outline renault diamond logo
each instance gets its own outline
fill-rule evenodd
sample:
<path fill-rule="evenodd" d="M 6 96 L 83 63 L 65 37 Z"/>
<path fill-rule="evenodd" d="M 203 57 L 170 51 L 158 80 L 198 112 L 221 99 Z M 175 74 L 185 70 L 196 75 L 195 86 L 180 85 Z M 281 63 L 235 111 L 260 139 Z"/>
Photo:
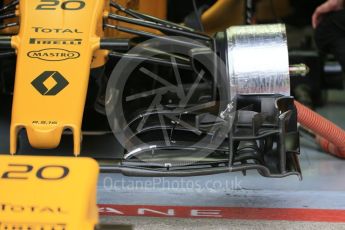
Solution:
<path fill-rule="evenodd" d="M 34 80 L 31 83 L 37 91 L 46 96 L 52 96 L 56 95 L 64 89 L 70 83 L 57 71 L 45 71 Z"/>

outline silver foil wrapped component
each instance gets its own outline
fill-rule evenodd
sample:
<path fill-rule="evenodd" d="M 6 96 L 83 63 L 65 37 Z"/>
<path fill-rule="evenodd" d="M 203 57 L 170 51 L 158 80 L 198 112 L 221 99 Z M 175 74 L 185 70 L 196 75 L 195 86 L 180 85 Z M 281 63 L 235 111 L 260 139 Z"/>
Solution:
<path fill-rule="evenodd" d="M 289 66 L 287 41 L 285 25 L 279 24 L 271 24 L 269 25 L 235 26 L 228 29 L 227 32 L 228 50 L 227 54 L 228 62 L 228 72 L 230 79 L 230 86 L 232 91 L 231 96 L 233 97 L 237 94 L 280 94 L 290 96 L 290 89 Z"/>

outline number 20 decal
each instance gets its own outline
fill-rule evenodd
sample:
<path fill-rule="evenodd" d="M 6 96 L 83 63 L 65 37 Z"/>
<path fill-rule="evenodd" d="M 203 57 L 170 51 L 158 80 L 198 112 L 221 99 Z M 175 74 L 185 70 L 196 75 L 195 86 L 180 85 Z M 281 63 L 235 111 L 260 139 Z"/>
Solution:
<path fill-rule="evenodd" d="M 41 4 L 40 4 L 35 8 L 38 10 L 55 10 L 59 7 L 64 10 L 80 10 L 84 8 L 86 4 L 83 0 L 40 0 Z"/>
<path fill-rule="evenodd" d="M 25 164 L 8 164 L 9 169 L 4 172 L 0 175 L 0 179 L 22 180 L 28 180 L 30 175 L 35 175 L 36 178 L 42 180 L 60 180 L 67 177 L 69 173 L 69 168 L 65 167 L 66 166 L 55 165 L 51 165 L 43 166 L 34 171 L 34 166 Z M 55 176 L 46 176 L 45 173 L 46 172 L 51 169 L 60 170 L 59 174 Z"/>

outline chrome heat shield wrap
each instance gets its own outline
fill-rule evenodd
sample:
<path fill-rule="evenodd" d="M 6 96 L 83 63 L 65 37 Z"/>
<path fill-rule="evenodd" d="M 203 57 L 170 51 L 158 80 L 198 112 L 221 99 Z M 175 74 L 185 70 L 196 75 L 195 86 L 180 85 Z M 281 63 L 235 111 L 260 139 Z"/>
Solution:
<path fill-rule="evenodd" d="M 289 66 L 286 30 L 284 24 L 274 24 L 270 25 L 238 26 L 231 27 L 226 32 L 228 47 L 226 57 L 228 69 L 228 73 L 230 80 L 230 86 L 232 91 L 231 96 L 232 98 L 238 94 L 279 94 L 289 96 L 290 92 Z"/>

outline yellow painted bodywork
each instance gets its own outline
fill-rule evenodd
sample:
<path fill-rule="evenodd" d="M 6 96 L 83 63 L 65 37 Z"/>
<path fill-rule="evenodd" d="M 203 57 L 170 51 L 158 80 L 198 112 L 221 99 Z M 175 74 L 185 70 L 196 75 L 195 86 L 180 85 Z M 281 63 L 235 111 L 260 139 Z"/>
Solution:
<path fill-rule="evenodd" d="M 121 5 L 129 9 L 135 10 L 145 14 L 153 16 L 162 19 L 166 19 L 167 15 L 167 0 L 117 0 L 116 2 Z M 121 22 L 115 21 L 109 21 L 108 23 L 114 25 L 128 27 L 134 29 L 145 31 L 153 33 L 160 33 L 156 30 Z M 109 29 L 105 29 L 105 34 L 107 37 L 128 38 L 135 36 L 130 34 L 114 30 Z M 110 12 L 114 13 L 126 15 L 111 7 Z"/>
<path fill-rule="evenodd" d="M 17 134 L 22 129 L 26 129 L 30 143 L 33 147 L 43 149 L 54 148 L 58 146 L 64 129 L 72 129 L 74 137 L 74 154 L 79 156 L 81 147 L 81 127 L 91 64 L 95 52 L 99 48 L 102 31 L 100 27 L 105 4 L 105 0 L 82 0 L 86 6 L 79 10 L 63 10 L 60 4 L 51 8 L 55 10 L 37 10 L 38 6 L 42 4 L 42 0 L 21 0 L 19 8 L 20 16 L 20 30 L 18 35 L 12 38 L 12 45 L 17 51 L 17 63 L 11 125 L 11 141 L 10 150 L 11 154 L 15 154 L 17 150 Z M 60 57 L 41 57 L 40 55 L 49 54 L 54 52 L 64 56 L 68 55 L 72 56 L 64 59 Z M 61 90 L 53 89 L 58 85 L 57 76 L 65 87 Z M 79 5 L 72 3 L 69 7 L 75 8 Z M 37 84 L 42 88 L 39 92 Z M 36 79 L 36 88 L 33 86 Z M 52 75 L 48 77 L 44 78 L 45 75 Z"/>
<path fill-rule="evenodd" d="M 98 211 L 96 203 L 96 189 L 99 170 L 97 164 L 94 160 L 86 158 L 68 158 L 46 157 L 0 156 L 0 230 L 11 229 L 34 230 L 38 229 L 72 230 L 93 230 L 98 222 Z"/>

